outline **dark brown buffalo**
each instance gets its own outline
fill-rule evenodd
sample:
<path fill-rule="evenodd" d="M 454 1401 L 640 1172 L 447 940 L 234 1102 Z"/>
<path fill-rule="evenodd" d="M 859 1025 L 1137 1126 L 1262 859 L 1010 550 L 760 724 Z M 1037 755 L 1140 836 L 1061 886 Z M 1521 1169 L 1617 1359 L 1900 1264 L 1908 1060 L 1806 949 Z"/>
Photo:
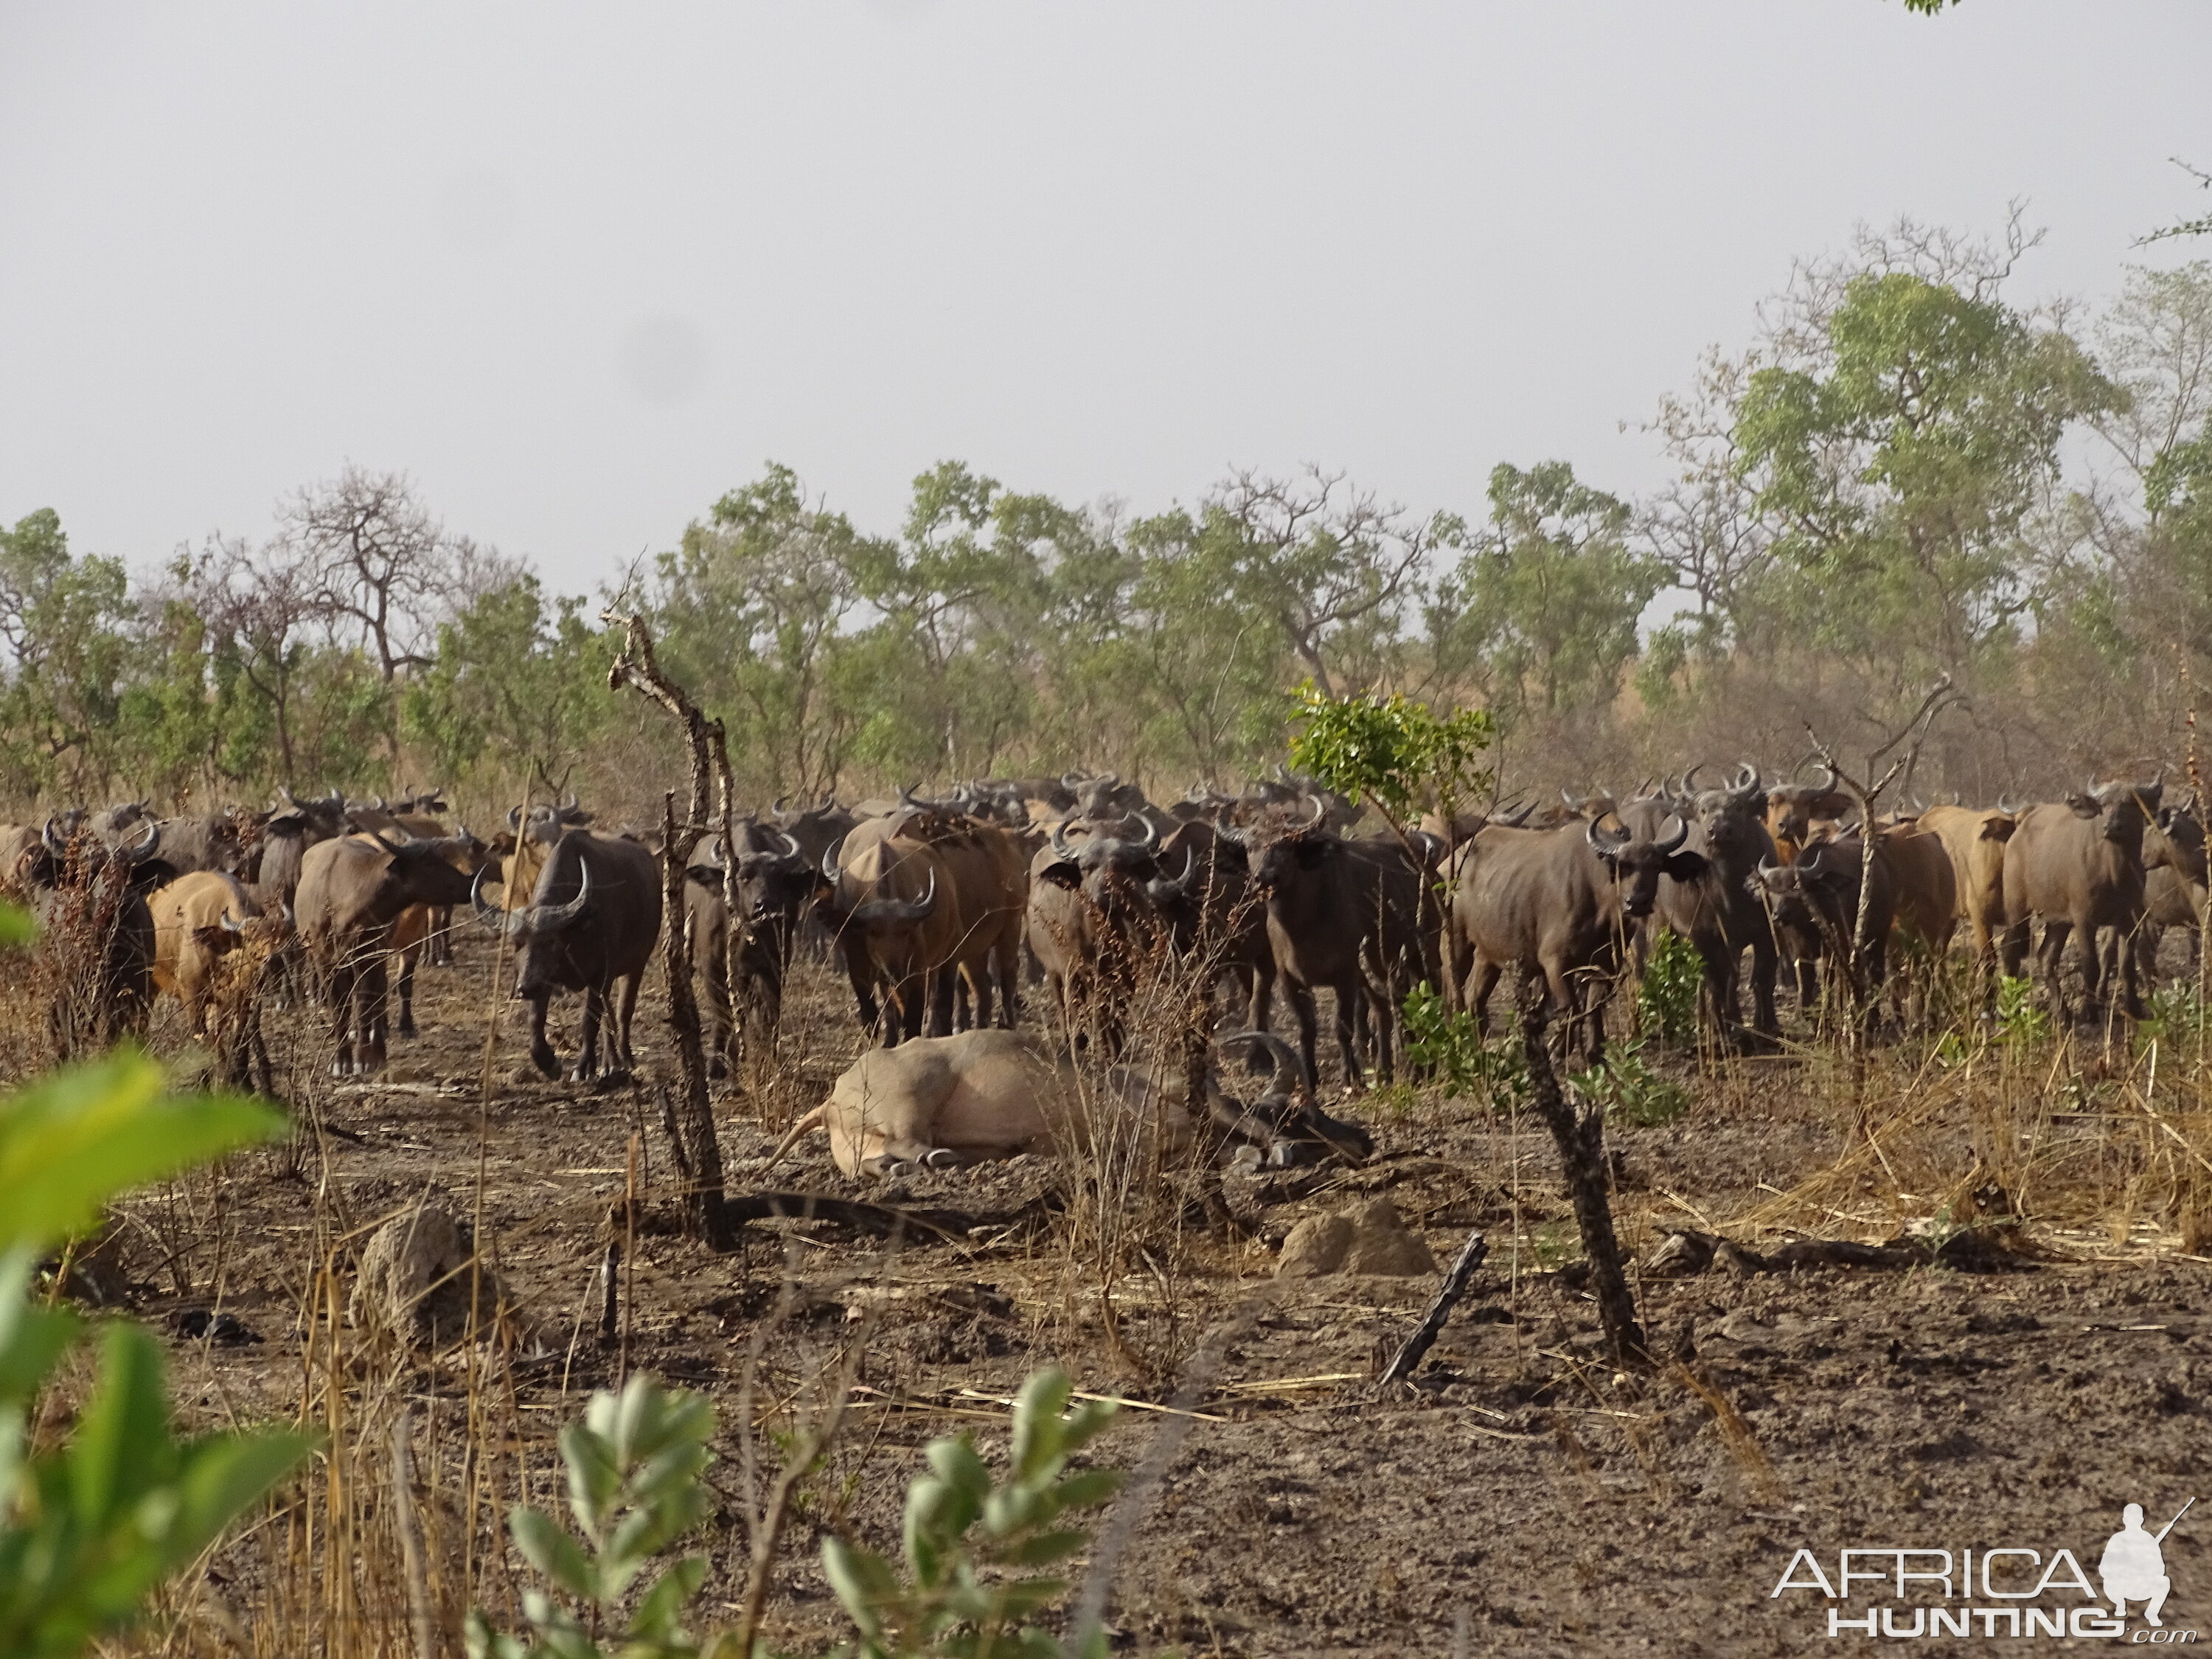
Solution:
<path fill-rule="evenodd" d="M 1765 793 L 1756 769 L 1746 762 L 1726 787 L 1695 789 L 1696 767 L 1684 778 L 1680 797 L 1668 800 L 1667 810 L 1682 811 L 1692 825 L 1688 846 L 1705 860 L 1703 873 L 1687 881 L 1669 878 L 1662 885 L 1656 917 L 1689 941 L 1701 957 L 1705 970 L 1703 1006 L 1705 1018 L 1724 1038 L 1741 1038 L 1739 993 L 1743 951 L 1752 951 L 1753 1030 L 1765 1038 L 1779 1033 L 1774 994 L 1778 960 L 1772 928 L 1750 882 L 1761 865 L 1776 862 L 1773 842 L 1762 820 Z M 1632 803 L 1621 814 L 1632 829 L 1644 833 L 1630 815 L 1642 803 Z"/>
<path fill-rule="evenodd" d="M 1583 1020 L 1584 1050 L 1594 1062 L 1603 1055 L 1603 1000 L 1625 962 L 1631 939 L 1656 906 L 1662 879 L 1694 883 L 1705 873 L 1705 857 L 1684 848 L 1690 833 L 1686 822 L 1672 815 L 1649 830 L 1619 826 L 1616 820 L 1578 820 L 1548 830 L 1487 825 L 1454 854 L 1449 869 L 1452 971 L 1480 1029 L 1485 1029 L 1489 999 L 1504 967 L 1544 976 L 1553 1006 L 1565 1019 L 1570 1040 L 1575 1019 Z"/>
<path fill-rule="evenodd" d="M 745 1042 L 763 1052 L 774 1046 L 780 1026 L 782 992 L 792 952 L 791 942 L 806 902 L 816 890 L 814 871 L 795 836 L 750 822 L 739 828 L 741 851 L 735 872 L 738 904 L 742 923 L 732 952 L 731 914 L 726 894 L 727 853 L 716 836 L 696 854 L 686 872 L 685 953 L 690 971 L 705 978 L 709 1075 L 725 1077 L 739 1057 L 738 1031 L 741 1012 Z M 731 973 L 733 957 L 737 976 L 734 1001 Z"/>
<path fill-rule="evenodd" d="M 1377 1074 L 1386 1083 L 1395 1075 L 1395 1002 L 1421 978 L 1437 978 L 1436 933 L 1422 925 L 1425 910 L 1422 872 L 1415 858 L 1395 841 L 1349 841 L 1323 828 L 1328 805 L 1316 797 L 1300 823 L 1224 831 L 1248 848 L 1253 890 L 1262 896 L 1278 980 L 1298 1023 L 1301 1055 L 1310 1083 L 1316 1078 L 1317 1031 L 1316 989 L 1329 988 L 1334 1000 L 1336 1032 L 1347 1084 L 1358 1088 L 1364 1080 L 1358 1049 L 1360 1003 L 1366 1000 Z"/>
<path fill-rule="evenodd" d="M 1123 1037 L 1122 1016 L 1146 960 L 1171 939 L 1175 927 L 1169 914 L 1184 898 L 1194 876 L 1194 854 L 1173 878 L 1162 872 L 1158 828 L 1139 816 L 1110 823 L 1073 820 L 1056 825 L 1030 862 L 1026 936 L 1068 1033 L 1086 1032 L 1109 1053 L 1119 1054 Z"/>
<path fill-rule="evenodd" d="M 2159 810 L 2163 785 L 2115 782 L 2100 786 L 2092 781 L 2062 802 L 2032 805 L 2021 814 L 2005 854 L 2004 884 L 2007 928 L 2001 956 L 2005 974 L 2017 977 L 2028 953 L 2032 927 L 2039 919 L 2045 930 L 2038 955 L 2046 994 L 2061 1024 L 2072 1014 L 2060 969 L 2065 943 L 2077 931 L 2081 936 L 2085 1023 L 2094 1023 L 2100 1012 L 2109 955 L 2116 958 L 2121 985 L 2121 1011 L 2130 1018 L 2142 1018 L 2134 935 L 2144 915 L 2144 831 Z M 2108 928 L 2124 945 L 2108 953 L 2099 937 Z"/>
<path fill-rule="evenodd" d="M 1809 1010 L 1819 1000 L 1816 963 L 1842 964 L 1852 956 L 1863 887 L 1869 894 L 1867 943 L 1858 998 L 1860 1006 L 1871 1008 L 1875 994 L 1887 980 L 1890 934 L 1898 908 L 1893 863 L 1882 842 L 1877 841 L 1870 885 L 1864 878 L 1864 844 L 1856 827 L 1842 834 L 1822 837 L 1801 848 L 1794 863 L 1764 862 L 1753 877 L 1753 892 L 1765 907 L 1784 955 L 1796 964 L 1801 1006 Z"/>
<path fill-rule="evenodd" d="M 456 904 L 468 896 L 469 883 L 437 842 L 395 842 L 373 834 L 354 834 L 321 842 L 305 850 L 294 905 L 298 933 L 310 964 L 328 994 L 336 1039 L 334 1075 L 380 1070 L 387 1058 L 387 962 L 394 927 L 403 913 L 414 904 Z"/>
<path fill-rule="evenodd" d="M 491 870 L 478 872 L 472 898 L 480 918 L 516 944 L 520 950 L 515 997 L 532 1005 L 532 1059 L 542 1074 L 558 1079 L 563 1068 L 545 1030 L 550 1000 L 559 991 L 580 991 L 585 998 L 575 1079 L 586 1080 L 599 1076 L 599 1035 L 605 1023 L 611 1071 L 622 1075 L 635 1068 L 631 1030 L 639 988 L 663 923 L 660 870 L 654 854 L 636 841 L 571 829 L 550 847 L 528 903 L 498 909 L 482 896 Z"/>
<path fill-rule="evenodd" d="M 178 874 L 159 854 L 159 824 L 143 816 L 113 845 L 88 830 L 65 835 L 59 815 L 48 818 L 38 838 L 21 852 L 11 876 L 40 924 L 45 950 L 78 950 L 75 983 L 52 1012 L 57 1041 L 64 1053 L 76 1054 L 106 1046 L 120 1036 L 143 1030 L 154 994 L 156 938 L 148 896 Z"/>
<path fill-rule="evenodd" d="M 1235 979 L 1244 1003 L 1243 1025 L 1261 1032 L 1268 1030 L 1275 978 L 1274 953 L 1267 934 L 1265 899 L 1252 887 L 1248 848 L 1238 840 L 1222 833 L 1208 820 L 1199 818 L 1179 823 L 1162 842 L 1155 860 L 1184 883 L 1182 896 L 1166 908 L 1176 945 L 1187 960 L 1212 964 Z"/>

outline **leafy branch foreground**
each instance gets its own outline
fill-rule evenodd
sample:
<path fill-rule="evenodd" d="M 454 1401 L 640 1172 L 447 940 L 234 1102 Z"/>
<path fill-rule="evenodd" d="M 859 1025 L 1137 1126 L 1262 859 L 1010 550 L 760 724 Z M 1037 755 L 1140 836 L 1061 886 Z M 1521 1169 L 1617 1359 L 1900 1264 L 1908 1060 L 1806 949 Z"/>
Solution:
<path fill-rule="evenodd" d="M 859 1659 L 1096 1659 L 1105 1652 L 1103 1630 L 1095 1627 L 1072 1646 L 1026 1622 L 1064 1593 L 1066 1582 L 1042 1571 L 1082 1551 L 1090 1535 L 1066 1520 L 1112 1498 L 1121 1480 L 1112 1469 L 1067 1470 L 1068 1462 L 1113 1419 L 1114 1406 L 1092 1402 L 1070 1413 L 1073 1385 L 1063 1372 L 1049 1369 L 1030 1376 L 1015 1402 L 1008 1468 L 996 1479 L 966 1435 L 939 1437 L 925 1449 L 931 1472 L 909 1486 L 900 1563 L 831 1535 L 822 1546 L 825 1575 L 861 1634 L 838 1653 Z M 515 1543 L 529 1562 L 583 1612 L 580 1619 L 542 1588 L 524 1593 L 530 1641 L 493 1631 L 479 1609 L 470 1613 L 466 1643 L 471 1659 L 747 1659 L 764 1650 L 745 1626 L 703 1638 L 688 1632 L 682 1619 L 708 1571 L 705 1556 L 685 1556 L 664 1569 L 644 1590 L 625 1625 L 619 1607 L 653 1559 L 702 1520 L 708 1507 L 703 1477 L 715 1418 L 705 1398 L 639 1375 L 617 1395 L 601 1390 L 560 1437 L 574 1534 L 541 1510 L 518 1505 L 509 1520 Z M 597 1632 L 617 1626 L 623 1633 L 607 1648 Z"/>

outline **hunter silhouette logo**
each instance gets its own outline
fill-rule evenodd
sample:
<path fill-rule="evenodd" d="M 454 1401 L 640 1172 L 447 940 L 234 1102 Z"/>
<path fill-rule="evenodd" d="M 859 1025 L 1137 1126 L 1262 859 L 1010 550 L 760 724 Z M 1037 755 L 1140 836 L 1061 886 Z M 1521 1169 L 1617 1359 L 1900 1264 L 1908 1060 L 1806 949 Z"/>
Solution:
<path fill-rule="evenodd" d="M 2154 1536 L 2143 1530 L 2142 1505 L 2130 1503 L 2123 1511 L 2123 1528 L 2109 1539 L 2100 1563 L 2100 1576 L 2106 1599 L 2111 1601 L 2116 1618 L 2126 1619 L 2128 1601 L 2143 1600 L 2142 1617 L 2150 1626 L 2162 1626 L 2160 1612 L 2172 1586 L 2165 1570 L 2161 1547 L 2166 1537 L 2196 1501 L 2192 1495 L 2178 1513 Z"/>
<path fill-rule="evenodd" d="M 2091 1581 L 2089 1551 L 1989 1543 L 1955 1547 L 1845 1547 L 1835 1557 L 1833 1575 L 1811 1548 L 1798 1547 L 1768 1597 L 1808 1591 L 1826 1601 L 1825 1634 L 1906 1638 L 1950 1636 L 2125 1639 L 2131 1644 L 2194 1645 L 2202 1639 L 2198 1630 L 2168 1628 L 2161 1615 L 2174 1585 L 2164 1554 L 2164 1543 L 2197 1502 L 2192 1495 L 2156 1533 L 2145 1528 L 2143 1505 L 2130 1502 L 2094 1564 L 2097 1583 Z M 2141 1624 L 2130 1631 L 2130 1607 L 2139 1607 Z"/>

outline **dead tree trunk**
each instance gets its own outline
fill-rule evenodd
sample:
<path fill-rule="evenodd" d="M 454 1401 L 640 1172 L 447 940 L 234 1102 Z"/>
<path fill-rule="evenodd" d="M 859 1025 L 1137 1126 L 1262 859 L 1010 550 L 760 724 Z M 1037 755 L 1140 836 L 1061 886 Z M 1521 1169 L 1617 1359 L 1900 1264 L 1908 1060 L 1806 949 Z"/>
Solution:
<path fill-rule="evenodd" d="M 1624 1368 L 1648 1366 L 1650 1360 L 1627 1285 L 1609 1206 L 1607 1172 L 1602 1138 L 1603 1110 L 1595 1102 L 1571 1106 L 1556 1077 L 1545 1035 L 1549 1012 L 1548 989 L 1540 976 L 1529 975 L 1523 981 L 1522 1020 L 1523 1046 L 1536 1108 L 1555 1139 L 1589 1270 L 1589 1283 L 1616 1364 Z"/>
<path fill-rule="evenodd" d="M 679 822 L 672 790 L 665 796 L 661 856 L 664 913 L 662 953 L 669 1002 L 669 1022 L 676 1044 L 681 1084 L 665 1114 L 684 1188 L 684 1208 L 689 1230 L 717 1250 L 732 1248 L 735 1231 L 726 1212 L 724 1175 L 710 1099 L 700 1018 L 684 943 L 686 873 L 690 855 L 709 822 L 714 745 L 720 738 L 720 722 L 709 721 L 684 690 L 664 675 L 655 659 L 651 635 L 641 616 L 617 616 L 611 607 L 602 619 L 624 627 L 624 641 L 608 676 L 611 690 L 628 684 L 667 709 L 684 726 L 690 752 L 690 802 L 688 814 Z"/>

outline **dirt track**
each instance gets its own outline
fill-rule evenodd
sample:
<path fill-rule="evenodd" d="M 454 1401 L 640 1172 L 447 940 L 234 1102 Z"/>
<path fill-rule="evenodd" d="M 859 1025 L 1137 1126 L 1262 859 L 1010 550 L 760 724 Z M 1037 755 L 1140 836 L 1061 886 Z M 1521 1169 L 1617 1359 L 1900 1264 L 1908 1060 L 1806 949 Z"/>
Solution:
<path fill-rule="evenodd" d="M 2126 1501 L 2163 1516 L 2211 1489 L 2212 1266 L 2134 1239 L 2022 1240 L 2025 1257 L 1993 1273 L 1817 1271 L 1638 1285 L 1656 1349 L 1684 1363 L 1631 1386 L 1597 1359 L 1593 1304 L 1545 1268 L 1572 1251 L 1548 1139 L 1455 1105 L 1413 1103 L 1371 1113 L 1377 1159 L 1262 1216 L 1255 1238 L 1194 1225 L 1162 1273 L 1122 1279 L 1110 1337 L 1062 1225 L 1031 1202 L 1053 1183 L 1041 1160 L 915 1178 L 890 1193 L 837 1178 L 818 1142 L 768 1179 L 757 1169 L 772 1138 L 733 1091 L 720 1102 L 732 1192 L 773 1185 L 1014 1218 L 963 1243 L 885 1243 L 827 1224 L 766 1223 L 726 1258 L 650 1227 L 636 1243 L 629 1362 L 713 1392 L 732 1424 L 749 1343 L 792 1262 L 795 1307 L 775 1329 L 759 1393 L 773 1398 L 836 1355 L 866 1306 L 883 1306 L 860 1376 L 866 1387 L 828 1470 L 808 1485 L 775 1581 L 774 1645 L 808 1651 L 848 1633 L 816 1565 L 822 1528 L 848 1527 L 889 1549 L 920 1445 L 948 1429 L 974 1429 L 987 1455 L 1003 1447 L 1004 1397 L 1036 1364 L 1064 1363 L 1085 1389 L 1160 1401 L 1207 1332 L 1223 1355 L 1117 1577 L 1113 1622 L 1139 1652 L 1176 1643 L 1192 1654 L 1790 1653 L 1827 1641 L 1818 1595 L 1768 1595 L 1801 1546 L 1827 1567 L 1843 1547 L 2069 1547 L 2091 1571 Z M 220 1302 L 265 1340 L 240 1347 L 178 1341 L 179 1392 L 208 1417 L 290 1411 L 300 1395 L 299 1299 L 312 1264 L 318 1198 L 343 1231 L 428 1193 L 467 1215 L 478 1201 L 496 1258 L 530 1308 L 548 1355 L 516 1369 L 525 1463 L 542 1476 L 553 1427 L 618 1361 L 593 1341 L 592 1280 L 633 1128 L 646 1151 L 649 1211 L 666 1146 L 647 1088 L 596 1093 L 537 1079 L 504 1005 L 494 1100 L 478 1122 L 489 945 L 465 939 L 459 968 L 421 975 L 422 1030 L 376 1087 L 323 1087 L 321 1156 L 247 1156 L 226 1177 L 137 1205 L 124 1261 L 139 1311 L 157 1322 Z M 1670 1228 L 1725 1217 L 1835 1161 L 1844 1132 L 1771 1061 L 1749 1084 L 1662 1128 L 1614 1128 L 1623 1232 L 1641 1256 Z M 1272 1246 L 1298 1216 L 1359 1193 L 1387 1193 L 1443 1261 L 1477 1224 L 1492 1239 L 1492 1256 L 1413 1386 L 1382 1395 L 1370 1376 L 1435 1288 L 1436 1278 L 1273 1280 Z M 842 994 L 810 969 L 796 994 L 775 1121 L 817 1093 L 858 1044 Z M 2212 1629 L 2212 1516 L 2190 1518 L 2168 1542 L 2169 1627 Z M 744 1551 L 733 1450 L 719 1472 L 708 1606 L 736 1597 Z M 1103 1443 L 1107 1462 L 1140 1464 L 1165 1419 L 1132 1409 Z M 659 996 L 649 990 L 637 1027 L 648 1078 L 669 1054 Z"/>

